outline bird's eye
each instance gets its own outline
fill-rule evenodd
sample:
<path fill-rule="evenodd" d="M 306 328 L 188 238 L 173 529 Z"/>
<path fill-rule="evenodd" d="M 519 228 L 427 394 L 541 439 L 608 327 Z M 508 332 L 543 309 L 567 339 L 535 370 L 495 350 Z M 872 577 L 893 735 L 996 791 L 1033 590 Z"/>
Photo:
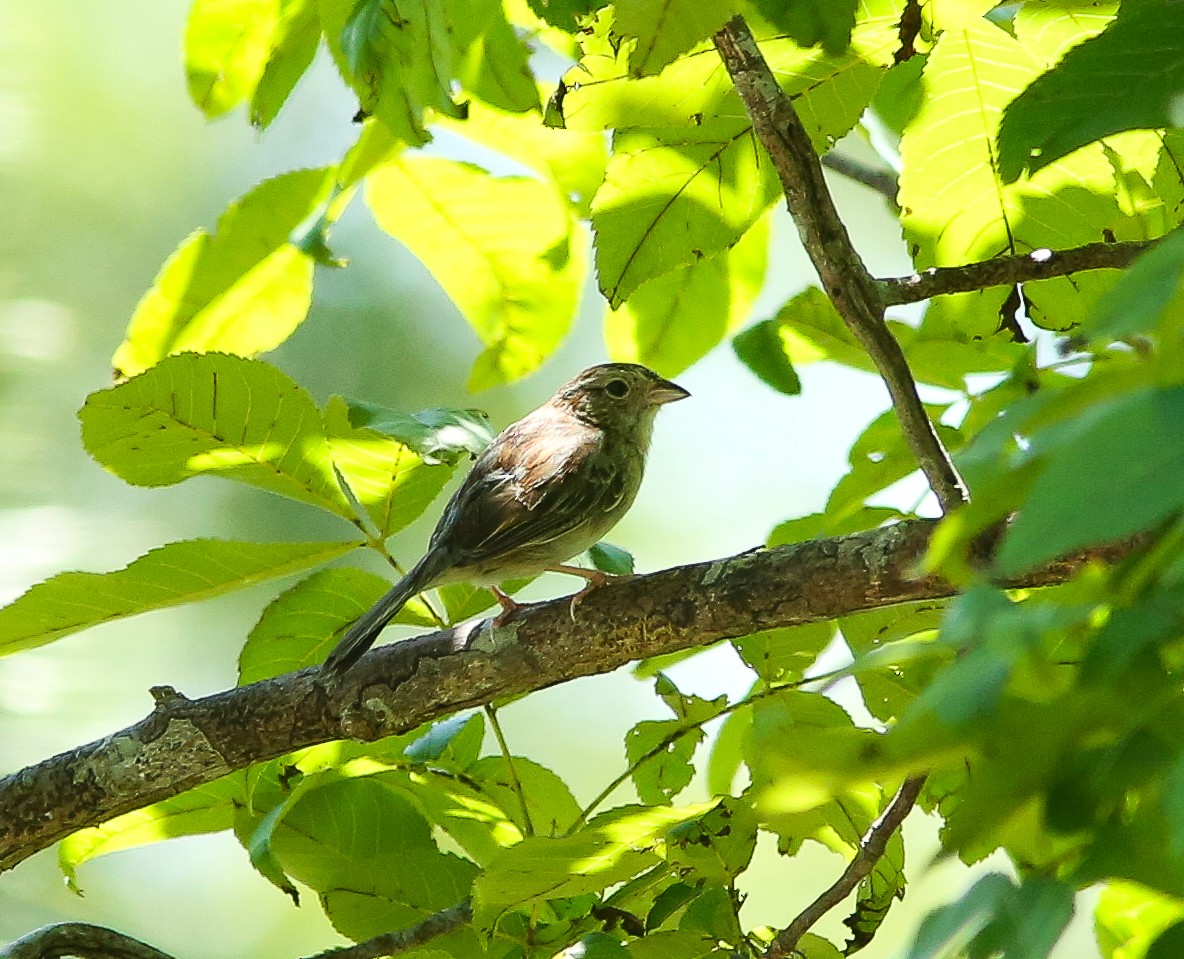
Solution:
<path fill-rule="evenodd" d="M 613 398 L 624 398 L 629 392 L 629 384 L 623 379 L 618 378 L 606 382 L 605 389 Z"/>

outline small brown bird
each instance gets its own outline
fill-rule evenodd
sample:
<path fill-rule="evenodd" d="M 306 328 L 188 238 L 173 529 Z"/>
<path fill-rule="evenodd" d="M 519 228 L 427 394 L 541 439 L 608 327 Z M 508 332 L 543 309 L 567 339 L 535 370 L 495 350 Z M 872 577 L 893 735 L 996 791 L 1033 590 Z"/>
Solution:
<path fill-rule="evenodd" d="M 591 367 L 570 380 L 545 404 L 503 430 L 477 459 L 467 478 L 448 503 L 432 535 L 426 555 L 349 630 L 321 668 L 331 675 L 342 675 L 368 650 L 384 627 L 411 597 L 432 587 L 458 582 L 471 582 L 492 587 L 507 617 L 518 605 L 495 586 L 502 581 L 552 570 L 582 576 L 593 586 L 606 580 L 603 573 L 563 564 L 600 540 L 629 510 L 640 487 L 655 416 L 661 405 L 689 397 L 688 391 L 637 364 L 615 363 Z"/>

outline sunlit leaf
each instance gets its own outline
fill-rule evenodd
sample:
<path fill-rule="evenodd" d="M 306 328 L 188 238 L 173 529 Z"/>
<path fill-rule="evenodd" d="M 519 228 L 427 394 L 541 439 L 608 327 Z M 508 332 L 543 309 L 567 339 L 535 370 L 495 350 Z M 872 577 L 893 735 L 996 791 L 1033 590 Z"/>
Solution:
<path fill-rule="evenodd" d="M 150 370 L 118 386 L 91 394 L 80 413 L 84 446 L 105 467 L 132 485 L 153 487 L 173 484 L 197 475 L 222 476 L 323 508 L 349 519 L 353 511 L 336 481 L 320 412 L 308 394 L 282 372 L 264 362 L 220 354 L 183 354 L 166 358 Z"/>
<path fill-rule="evenodd" d="M 553 186 L 524 177 L 495 177 L 473 165 L 438 158 L 400 157 L 381 166 L 370 177 L 367 198 L 379 224 L 408 247 L 433 274 L 486 346 L 470 374 L 469 385 L 474 391 L 518 379 L 533 371 L 554 351 L 569 329 L 577 306 L 586 266 L 584 242 L 566 205 Z"/>
<path fill-rule="evenodd" d="M 714 33 L 738 10 L 737 0 L 704 4 L 696 0 L 619 0 L 615 5 L 617 29 L 622 36 L 636 38 L 636 45 L 629 55 L 631 72 L 636 75 L 657 73 L 675 58 Z"/>
<path fill-rule="evenodd" d="M 263 73 L 272 49 L 272 40 L 281 20 L 281 0 L 195 0 L 190 11 L 185 37 L 185 64 L 190 97 L 208 118 L 217 117 L 236 106 L 253 92 Z"/>
<path fill-rule="evenodd" d="M 267 180 L 230 206 L 219 220 L 216 234 L 196 231 L 171 256 L 135 309 L 124 340 L 111 360 L 119 376 L 135 376 L 169 354 L 181 352 L 226 352 L 249 356 L 273 349 L 286 340 L 306 316 L 311 299 L 315 259 L 299 246 L 299 227 L 322 218 L 327 226 L 348 204 L 348 194 L 335 196 L 333 169 L 299 170 Z"/>
<path fill-rule="evenodd" d="M 1008 109 L 999 131 L 999 158 L 1001 175 L 1010 183 L 1025 169 L 1035 172 L 1094 140 L 1125 129 L 1179 126 L 1184 116 L 1179 102 L 1184 92 L 1184 10 L 1171 0 L 1148 0 L 1140 5 L 1123 8 L 1119 16 L 1103 33 L 1070 50 L 1052 70 L 1035 80 Z"/>
<path fill-rule="evenodd" d="M 106 573 L 64 572 L 38 584 L 0 611 L 0 654 L 37 646 L 92 626 L 149 611 L 207 599 L 266 580 L 304 570 L 341 556 L 358 545 L 350 542 L 259 543 L 200 539 L 173 543 L 153 549 L 124 568 Z"/>

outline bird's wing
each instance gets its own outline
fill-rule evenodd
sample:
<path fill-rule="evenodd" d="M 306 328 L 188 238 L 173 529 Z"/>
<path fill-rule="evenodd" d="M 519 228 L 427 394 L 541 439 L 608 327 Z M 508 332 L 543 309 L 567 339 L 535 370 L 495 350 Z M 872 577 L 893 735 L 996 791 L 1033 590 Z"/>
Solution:
<path fill-rule="evenodd" d="M 480 562 L 483 558 L 511 554 L 521 548 L 558 539 L 619 506 L 625 491 L 625 479 L 619 465 L 603 455 L 601 431 L 572 419 L 528 417 L 505 430 L 482 455 L 446 509 L 432 542 L 446 541 L 458 563 Z"/>

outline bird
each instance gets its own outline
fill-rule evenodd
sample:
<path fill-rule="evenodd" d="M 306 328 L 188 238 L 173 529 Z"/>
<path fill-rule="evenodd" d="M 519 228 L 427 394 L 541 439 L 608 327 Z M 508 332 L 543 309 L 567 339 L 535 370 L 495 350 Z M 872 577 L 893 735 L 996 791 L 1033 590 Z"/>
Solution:
<path fill-rule="evenodd" d="M 446 505 L 431 536 L 426 554 L 372 607 L 354 623 L 320 668 L 328 677 L 340 677 L 363 656 L 387 624 L 411 597 L 428 589 L 457 582 L 468 582 L 491 587 L 502 609 L 494 624 L 499 625 L 520 606 L 497 587 L 500 582 L 550 570 L 583 577 L 588 583 L 573 599 L 573 606 L 590 589 L 610 579 L 605 573 L 566 564 L 567 560 L 596 544 L 628 512 L 640 487 L 656 414 L 663 405 L 690 397 L 690 392 L 638 363 L 609 363 L 589 367 L 567 382 L 546 403 L 505 428 L 477 458 L 469 474 Z"/>

